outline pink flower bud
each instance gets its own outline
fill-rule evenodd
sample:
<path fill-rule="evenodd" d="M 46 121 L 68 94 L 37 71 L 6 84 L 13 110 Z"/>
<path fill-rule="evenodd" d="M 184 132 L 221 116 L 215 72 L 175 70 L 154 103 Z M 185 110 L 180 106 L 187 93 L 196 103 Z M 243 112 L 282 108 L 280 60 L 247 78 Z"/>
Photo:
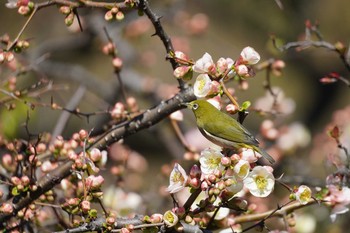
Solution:
<path fill-rule="evenodd" d="M 196 164 L 192 166 L 190 172 L 189 176 L 192 178 L 200 178 L 201 176 L 201 171 L 198 165 L 197 166 Z"/>
<path fill-rule="evenodd" d="M 225 73 L 228 68 L 228 64 L 226 59 L 221 57 L 217 62 L 216 65 L 218 73 L 221 74 Z"/>
<path fill-rule="evenodd" d="M 228 104 L 226 107 L 226 111 L 231 114 L 233 114 L 237 113 L 239 109 L 236 105 L 232 104 Z"/>
<path fill-rule="evenodd" d="M 205 181 L 204 180 L 201 184 L 201 189 L 204 191 L 208 189 L 209 188 L 209 184 Z"/>
<path fill-rule="evenodd" d="M 133 97 L 128 97 L 127 100 L 127 104 L 133 113 L 134 112 L 138 112 L 139 108 L 138 103 L 137 105 L 137 100 Z"/>
<path fill-rule="evenodd" d="M 240 76 L 245 77 L 249 76 L 249 71 L 247 66 L 245 65 L 238 65 L 236 68 L 237 74 Z"/>
<path fill-rule="evenodd" d="M 62 6 L 59 8 L 59 12 L 65 15 L 67 15 L 71 13 L 71 8 L 68 6 Z"/>
<path fill-rule="evenodd" d="M 199 178 L 193 178 L 189 180 L 189 185 L 194 188 L 197 189 L 201 186 L 201 180 L 200 182 Z"/>
<path fill-rule="evenodd" d="M 115 54 L 115 47 L 113 43 L 110 42 L 108 43 L 107 44 L 103 46 L 102 50 L 105 55 L 111 55 Z"/>
<path fill-rule="evenodd" d="M 91 203 L 89 201 L 85 200 L 81 202 L 80 206 L 82 210 L 83 213 L 87 213 L 91 208 Z"/>
<path fill-rule="evenodd" d="M 122 59 L 118 57 L 117 57 L 113 59 L 112 61 L 113 67 L 117 70 L 115 71 L 120 71 L 122 69 L 123 63 Z"/>
<path fill-rule="evenodd" d="M 96 148 L 94 148 L 90 151 L 89 156 L 90 154 L 90 158 L 93 162 L 97 162 L 101 160 L 102 156 L 102 154 L 100 150 Z"/>
<path fill-rule="evenodd" d="M 213 174 L 209 174 L 208 179 L 211 183 L 214 183 L 216 181 L 217 177 L 217 176 Z"/>
<path fill-rule="evenodd" d="M 13 165 L 13 160 L 11 155 L 9 154 L 3 154 L 1 160 L 2 158 L 2 163 L 4 167 L 8 169 L 9 168 Z"/>
<path fill-rule="evenodd" d="M 11 52 L 6 52 L 5 54 L 5 58 L 7 62 L 10 62 L 14 60 L 14 54 Z"/>
<path fill-rule="evenodd" d="M 231 159 L 228 157 L 222 157 L 221 160 L 221 164 L 226 167 L 231 165 Z"/>
<path fill-rule="evenodd" d="M 177 67 L 174 71 L 173 74 L 176 78 L 180 79 L 184 77 L 185 77 L 186 74 L 190 71 L 191 71 L 191 67 L 189 66 L 181 66 Z"/>
<path fill-rule="evenodd" d="M 0 212 L 8 214 L 11 214 L 13 211 L 13 206 L 10 204 L 6 203 L 2 203 L 2 205 L 0 207 Z"/>
<path fill-rule="evenodd" d="M 119 11 L 118 7 L 113 7 L 111 10 L 112 13 L 115 14 L 119 12 Z"/>
<path fill-rule="evenodd" d="M 95 190 L 99 189 L 102 185 L 104 181 L 104 179 L 101 175 L 97 176 L 92 175 L 88 177 L 87 177 L 85 181 L 85 183 L 86 187 L 90 190 Z"/>
<path fill-rule="evenodd" d="M 119 21 L 123 20 L 125 16 L 123 12 L 119 11 L 116 13 L 116 19 Z"/>
<path fill-rule="evenodd" d="M 30 180 L 28 176 L 22 176 L 21 179 L 22 184 L 25 186 L 29 185 L 30 181 Z"/>
<path fill-rule="evenodd" d="M 180 51 L 175 51 L 174 54 L 175 59 L 177 59 L 179 63 L 184 62 L 188 63 L 186 62 L 189 60 L 188 56 L 184 53 Z"/>
<path fill-rule="evenodd" d="M 13 177 L 11 177 L 11 183 L 16 186 L 21 184 L 21 182 L 20 178 L 19 178 L 15 176 Z"/>
<path fill-rule="evenodd" d="M 68 204 L 68 205 L 73 206 L 77 206 L 79 203 L 79 199 L 77 198 L 71 198 L 66 201 Z"/>
<path fill-rule="evenodd" d="M 20 6 L 18 9 L 18 13 L 25 16 L 29 14 L 30 14 L 31 10 L 28 6 Z"/>
<path fill-rule="evenodd" d="M 156 214 L 152 214 L 150 217 L 151 224 L 152 223 L 158 223 L 162 222 L 163 218 L 163 215 L 158 213 L 154 213 Z"/>
<path fill-rule="evenodd" d="M 83 141 L 88 138 L 88 132 L 87 131 L 82 129 L 82 130 L 79 131 L 79 136 L 81 141 Z"/>
<path fill-rule="evenodd" d="M 110 10 L 106 12 L 104 17 L 106 21 L 111 21 L 113 18 L 113 14 Z"/>
<path fill-rule="evenodd" d="M 116 221 L 115 217 L 110 216 L 106 218 L 106 223 L 109 225 L 114 225 Z"/>

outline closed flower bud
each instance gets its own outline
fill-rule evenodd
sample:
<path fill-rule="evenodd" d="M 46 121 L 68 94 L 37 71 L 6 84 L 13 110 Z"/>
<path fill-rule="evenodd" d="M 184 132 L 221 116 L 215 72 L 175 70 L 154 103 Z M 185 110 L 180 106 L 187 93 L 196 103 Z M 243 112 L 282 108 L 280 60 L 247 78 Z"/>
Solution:
<path fill-rule="evenodd" d="M 91 208 L 91 203 L 89 201 L 85 200 L 83 201 L 82 201 L 80 205 L 83 213 L 87 213 Z"/>
<path fill-rule="evenodd" d="M 150 218 L 150 222 L 153 223 L 158 223 L 162 222 L 163 218 L 163 215 L 158 213 L 154 214 L 152 214 Z"/>
<path fill-rule="evenodd" d="M 125 16 L 123 12 L 119 11 L 116 13 L 116 19 L 119 21 L 123 20 Z"/>
<path fill-rule="evenodd" d="M 118 7 L 113 7 L 111 10 L 111 11 L 113 14 L 117 14 L 119 11 Z"/>
<path fill-rule="evenodd" d="M 22 176 L 21 179 L 22 184 L 25 186 L 29 185 L 30 181 L 30 180 L 28 176 Z"/>
<path fill-rule="evenodd" d="M 71 8 L 68 6 L 62 6 L 59 8 L 59 12 L 65 15 L 67 15 L 71 13 Z"/>
<path fill-rule="evenodd" d="M 72 25 L 74 21 L 75 16 L 73 12 L 71 12 L 71 13 L 67 15 L 65 19 L 65 23 L 68 27 Z"/>
<path fill-rule="evenodd" d="M 110 10 L 106 12 L 104 17 L 106 21 L 111 21 L 114 17 L 113 18 L 113 14 Z"/>
<path fill-rule="evenodd" d="M 190 172 L 190 174 L 189 174 L 191 178 L 200 178 L 201 176 L 201 171 L 199 167 L 198 168 L 198 164 L 197 166 L 196 164 L 192 166 Z"/>
<path fill-rule="evenodd" d="M 181 51 L 175 51 L 174 54 L 175 59 L 180 63 L 187 63 L 189 60 L 188 56 L 184 53 Z"/>
<path fill-rule="evenodd" d="M 113 67 L 114 67 L 116 71 L 120 71 L 122 68 L 123 64 L 123 60 L 121 58 L 117 57 L 112 60 Z"/>
<path fill-rule="evenodd" d="M 245 65 L 239 65 L 236 67 L 236 71 L 239 76 L 244 77 L 248 77 L 249 75 L 249 71 L 247 66 Z"/>
<path fill-rule="evenodd" d="M 21 184 L 21 182 L 20 178 L 19 178 L 15 176 L 13 177 L 11 177 L 11 183 L 16 186 Z"/>
<path fill-rule="evenodd" d="M 6 203 L 2 203 L 2 205 L 0 207 L 0 212 L 8 214 L 11 214 L 13 211 L 13 206 L 10 204 Z"/>
<path fill-rule="evenodd" d="M 20 6 L 18 9 L 18 13 L 25 16 L 29 15 L 31 12 L 31 11 L 30 7 L 26 6 Z"/>
<path fill-rule="evenodd" d="M 102 154 L 100 150 L 96 148 L 94 148 L 90 151 L 89 156 L 90 154 L 90 158 L 93 162 L 97 162 L 101 160 L 102 156 Z"/>
<path fill-rule="evenodd" d="M 102 185 L 104 181 L 104 179 L 101 175 L 97 176 L 92 175 L 88 177 L 87 177 L 85 181 L 85 183 L 86 187 L 90 190 L 98 190 Z"/>

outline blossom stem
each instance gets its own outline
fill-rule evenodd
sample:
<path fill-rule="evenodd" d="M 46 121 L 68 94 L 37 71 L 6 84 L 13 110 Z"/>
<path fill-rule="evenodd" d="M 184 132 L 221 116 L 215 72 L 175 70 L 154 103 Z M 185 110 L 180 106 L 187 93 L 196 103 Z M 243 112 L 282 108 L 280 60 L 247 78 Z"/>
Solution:
<path fill-rule="evenodd" d="M 238 107 L 239 110 L 240 108 L 240 107 L 238 103 L 235 99 L 228 91 L 224 83 L 223 78 L 222 80 L 221 78 L 220 83 L 223 89 L 223 91 L 225 94 L 236 107 Z"/>

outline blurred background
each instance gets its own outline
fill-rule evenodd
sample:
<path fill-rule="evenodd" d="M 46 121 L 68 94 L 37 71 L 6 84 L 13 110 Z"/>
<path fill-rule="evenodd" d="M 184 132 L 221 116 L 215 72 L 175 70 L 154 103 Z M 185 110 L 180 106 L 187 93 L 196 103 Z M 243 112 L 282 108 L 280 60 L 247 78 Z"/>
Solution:
<path fill-rule="evenodd" d="M 349 87 L 339 82 L 328 85 L 321 84 L 318 80 L 331 72 L 337 72 L 349 79 L 349 73 L 336 53 L 322 48 L 309 48 L 299 52 L 294 50 L 280 52 L 273 46 L 270 38 L 273 34 L 283 43 L 300 40 L 304 36 L 306 19 L 318 24 L 325 41 L 332 43 L 339 41 L 348 46 L 350 35 L 350 17 L 348 13 L 350 2 L 342 0 L 281 1 L 283 10 L 272 0 L 211 1 L 207 0 L 163 0 L 150 2 L 151 7 L 158 16 L 162 16 L 161 21 L 166 31 L 172 39 L 175 49 L 187 53 L 193 60 L 197 60 L 206 52 L 210 53 L 215 61 L 221 57 L 237 58 L 244 47 L 250 46 L 260 53 L 262 61 L 272 58 L 285 60 L 286 66 L 281 77 L 271 77 L 271 84 L 282 89 L 286 98 L 292 99 L 295 103 L 295 108 L 292 113 L 282 118 L 280 125 L 297 122 L 305 126 L 312 139 L 305 148 L 294 150 L 276 171 L 291 175 L 304 175 L 316 180 L 316 184 L 324 184 L 325 175 L 331 172 L 324 162 L 327 154 L 311 148 L 321 142 L 312 140 L 319 134 L 325 134 L 325 129 L 328 124 L 335 121 L 334 112 L 349 106 L 350 94 Z M 38 101 L 49 104 L 52 99 L 64 107 L 79 88 L 83 88 L 83 97 L 78 106 L 81 112 L 102 112 L 111 108 L 121 97 L 111 63 L 111 58 L 102 53 L 102 47 L 108 40 L 102 27 L 106 27 L 118 50 L 118 56 L 123 59 L 123 68 L 121 75 L 129 96 L 135 97 L 141 109 L 148 109 L 177 92 L 177 80 L 173 77 L 171 65 L 165 59 L 165 49 L 157 36 L 150 37 L 155 31 L 145 16 L 140 17 L 134 12 L 125 12 L 125 20 L 108 22 L 103 19 L 105 11 L 100 9 L 78 9 L 84 30 L 80 32 L 76 22 L 68 29 L 64 23 L 64 17 L 55 6 L 39 11 L 25 30 L 22 39 L 28 39 L 31 46 L 25 53 L 18 55 L 21 62 L 34 68 L 17 79 L 19 89 L 35 83 L 42 79 L 52 80 L 54 88 L 41 96 Z M 169 122 L 165 120 L 156 126 L 126 139 L 126 144 L 136 153 L 140 153 L 140 157 L 147 159 L 141 163 L 148 164 L 147 174 L 159 176 L 161 165 L 173 160 L 182 158 L 184 150 L 172 132 Z M 28 106 L 19 103 L 10 115 L 5 106 L 0 106 L 0 129 L 3 134 L 10 138 L 27 136 L 23 125 L 29 111 L 30 117 L 29 128 L 33 133 L 52 132 L 61 113 L 46 107 L 38 107 L 33 110 L 28 110 Z M 309 232 L 343 232 L 349 225 L 345 215 L 339 217 L 335 225 L 330 223 L 328 209 L 321 207 L 308 208 L 299 220 L 302 226 L 317 223 Z M 27 18 L 16 13 L 16 9 L 6 9 L 4 0 L 0 3 L 0 35 L 7 33 L 11 39 L 15 38 Z M 62 134 L 67 138 L 80 129 L 100 131 L 109 118 L 107 114 L 99 114 L 88 119 L 71 116 Z M 253 103 L 265 94 L 264 84 L 265 72 L 259 72 L 254 78 L 249 80 L 249 90 L 243 91 L 233 84 L 239 101 L 249 100 Z M 134 191 L 145 190 L 150 198 L 157 185 L 144 182 L 135 174 L 128 179 L 137 180 L 130 189 Z M 257 114 L 251 113 L 244 124 L 257 135 L 263 118 Z M 185 110 L 186 121 L 181 125 L 186 132 L 195 127 L 194 118 Z M 0 66 L 1 81 L 8 78 L 12 73 Z M 344 125 L 350 125 L 342 117 Z M 162 205 L 158 203 L 154 205 L 155 209 Z M 296 232 L 308 232 L 303 228 Z M 158 179 L 166 185 L 167 180 Z M 309 219 L 309 223 L 301 222 Z M 312 150 L 314 156 L 309 156 Z"/>

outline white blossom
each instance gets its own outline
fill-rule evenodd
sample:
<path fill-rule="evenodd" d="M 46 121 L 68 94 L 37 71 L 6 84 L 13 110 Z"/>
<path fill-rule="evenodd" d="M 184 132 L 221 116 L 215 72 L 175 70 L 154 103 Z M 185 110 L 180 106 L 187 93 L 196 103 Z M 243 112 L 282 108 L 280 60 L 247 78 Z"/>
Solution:
<path fill-rule="evenodd" d="M 300 203 L 304 205 L 308 203 L 308 202 L 311 198 L 312 191 L 311 190 L 308 186 L 302 185 L 301 185 L 295 193 L 296 200 L 300 202 Z"/>
<path fill-rule="evenodd" d="M 249 190 L 251 194 L 257 197 L 267 197 L 273 190 L 274 189 L 275 179 L 272 173 L 265 167 L 260 166 L 256 166 L 243 181 L 244 182 L 244 186 Z"/>
<path fill-rule="evenodd" d="M 202 173 L 207 174 L 205 175 L 212 174 L 217 170 L 222 171 L 224 170 L 224 166 L 221 163 L 221 159 L 223 156 L 223 154 L 218 150 L 216 150 L 212 148 L 207 148 L 201 152 L 201 155 L 199 160 L 201 165 L 201 169 Z"/>
<path fill-rule="evenodd" d="M 194 92 L 195 96 L 201 98 L 201 97 L 205 97 L 207 96 L 211 89 L 211 80 L 207 74 L 200 74 L 196 79 L 196 80 L 194 84 Z"/>
<path fill-rule="evenodd" d="M 251 65 L 253 65 L 259 62 L 260 58 L 260 57 L 259 53 L 254 50 L 253 48 L 248 46 L 243 49 L 240 55 L 241 55 L 241 59 L 242 59 L 244 63 Z"/>
<path fill-rule="evenodd" d="M 177 163 L 175 163 L 174 167 L 170 175 L 169 181 L 170 183 L 167 189 L 168 192 L 173 193 L 179 192 L 181 190 L 185 187 L 188 177 L 184 169 Z"/>
<path fill-rule="evenodd" d="M 250 165 L 248 161 L 244 160 L 239 160 L 237 164 L 234 165 L 233 170 L 238 178 L 242 179 L 242 180 L 244 179 L 248 176 L 250 168 Z"/>
<path fill-rule="evenodd" d="M 210 54 L 206 53 L 201 58 L 196 61 L 194 66 L 193 67 L 193 71 L 197 72 L 198 73 L 208 73 L 211 68 L 214 67 L 215 67 L 215 65 L 212 58 Z"/>

